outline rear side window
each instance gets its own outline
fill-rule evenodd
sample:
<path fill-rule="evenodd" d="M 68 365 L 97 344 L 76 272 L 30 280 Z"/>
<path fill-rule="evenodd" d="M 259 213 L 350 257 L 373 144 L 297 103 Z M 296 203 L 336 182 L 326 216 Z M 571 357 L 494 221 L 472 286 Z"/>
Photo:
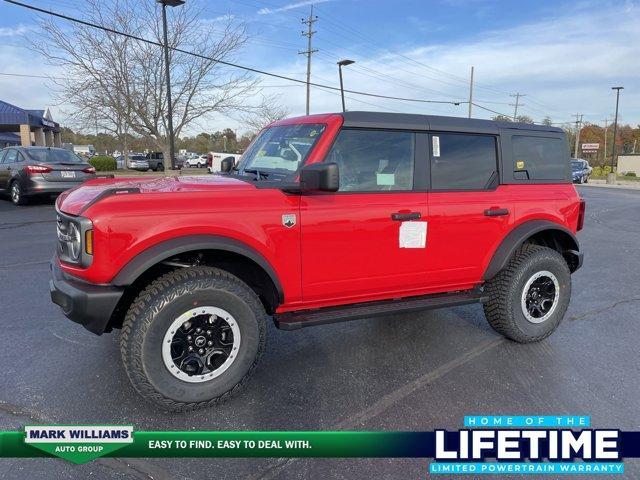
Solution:
<path fill-rule="evenodd" d="M 17 154 L 18 152 L 14 149 L 9 149 L 6 154 L 4 160 L 3 158 L 3 163 L 7 164 L 11 163 L 15 163 L 17 159 Z"/>
<path fill-rule="evenodd" d="M 431 186 L 433 190 L 479 190 L 491 188 L 497 180 L 497 160 L 496 137 L 487 135 L 479 135 L 445 133 L 441 134 L 432 134 L 431 139 Z"/>
<path fill-rule="evenodd" d="M 363 192 L 386 191 L 411 191 L 413 186 L 415 134 L 411 132 L 356 129 L 346 129 L 340 132 L 325 161 L 330 162 L 335 162 L 339 165 L 340 185 L 339 191 L 358 191 Z"/>
<path fill-rule="evenodd" d="M 566 143 L 562 139 L 545 137 L 513 135 L 512 138 L 513 160 L 513 166 L 514 178 L 519 179 L 542 180 L 565 180 L 569 159 Z"/>

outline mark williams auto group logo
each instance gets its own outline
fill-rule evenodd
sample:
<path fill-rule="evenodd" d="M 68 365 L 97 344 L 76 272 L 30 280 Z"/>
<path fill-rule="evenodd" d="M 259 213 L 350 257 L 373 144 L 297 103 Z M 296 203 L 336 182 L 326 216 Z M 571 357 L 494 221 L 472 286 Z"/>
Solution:
<path fill-rule="evenodd" d="M 25 426 L 25 443 L 53 455 L 78 464 L 84 463 L 133 443 L 133 427 L 128 426 Z"/>
<path fill-rule="evenodd" d="M 435 430 L 435 461 L 430 466 L 430 473 L 435 474 L 617 474 L 624 474 L 624 466 L 620 459 L 620 431 L 611 429 L 588 429 L 591 418 L 582 416 L 467 416 L 464 423 L 467 428 L 454 432 Z"/>

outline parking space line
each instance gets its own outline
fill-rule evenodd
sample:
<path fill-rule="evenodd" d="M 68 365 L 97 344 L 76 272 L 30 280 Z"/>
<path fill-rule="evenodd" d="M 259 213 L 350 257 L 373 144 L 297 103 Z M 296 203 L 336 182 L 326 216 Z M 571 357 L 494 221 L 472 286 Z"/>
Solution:
<path fill-rule="evenodd" d="M 328 430 L 343 430 L 352 429 L 376 417 L 391 407 L 426 385 L 442 377 L 495 347 L 508 341 L 502 337 L 497 337 L 473 348 L 462 355 L 432 370 L 386 395 L 376 402 L 332 426 Z M 276 478 L 285 468 L 302 459 L 298 458 L 280 459 L 263 471 L 249 478 L 253 480 L 268 480 Z"/>

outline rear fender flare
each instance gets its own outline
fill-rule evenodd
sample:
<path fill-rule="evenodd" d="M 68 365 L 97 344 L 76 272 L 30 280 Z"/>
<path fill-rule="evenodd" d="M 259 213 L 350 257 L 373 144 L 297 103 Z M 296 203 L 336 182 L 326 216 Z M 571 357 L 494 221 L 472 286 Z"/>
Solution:
<path fill-rule="evenodd" d="M 579 253 L 579 244 L 577 239 L 571 231 L 562 225 L 546 220 L 533 220 L 522 224 L 512 230 L 503 240 L 494 253 L 492 258 L 484 272 L 483 279 L 486 281 L 491 279 L 506 266 L 509 260 L 517 249 L 528 239 L 534 235 L 543 231 L 555 231 L 564 238 L 569 248 L 566 248 L 560 253 L 574 255 Z"/>

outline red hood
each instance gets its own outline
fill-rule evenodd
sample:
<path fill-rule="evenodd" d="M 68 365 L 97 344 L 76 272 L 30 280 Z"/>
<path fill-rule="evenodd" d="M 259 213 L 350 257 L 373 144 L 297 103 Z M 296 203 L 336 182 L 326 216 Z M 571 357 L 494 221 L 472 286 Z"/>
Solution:
<path fill-rule="evenodd" d="M 252 188 L 250 184 L 235 178 L 218 175 L 184 176 L 158 177 L 154 176 L 136 177 L 123 177 L 111 179 L 97 179 L 86 182 L 80 186 L 67 191 L 60 195 L 56 203 L 59 210 L 72 215 L 80 215 L 86 205 L 95 200 L 99 195 L 108 190 L 115 189 L 122 190 L 124 194 L 128 189 L 137 189 L 136 193 L 146 194 L 176 192 L 198 192 L 225 189 L 245 189 Z"/>

